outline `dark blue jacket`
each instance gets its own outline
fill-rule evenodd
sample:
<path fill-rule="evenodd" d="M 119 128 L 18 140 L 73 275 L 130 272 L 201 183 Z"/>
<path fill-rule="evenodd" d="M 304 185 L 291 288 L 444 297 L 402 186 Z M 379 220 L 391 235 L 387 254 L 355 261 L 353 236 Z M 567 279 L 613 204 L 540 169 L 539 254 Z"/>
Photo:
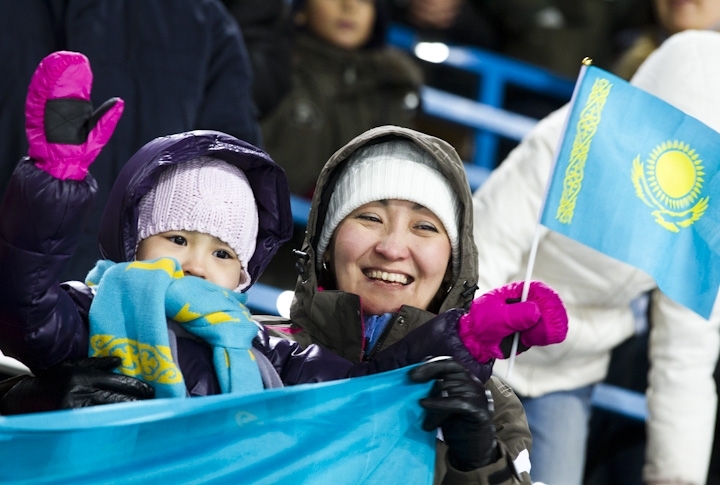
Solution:
<path fill-rule="evenodd" d="M 0 209 L 0 295 L 0 350 L 24 363 L 35 373 L 67 359 L 88 356 L 88 313 L 93 294 L 82 282 L 60 283 L 60 275 L 69 258 L 76 250 L 83 221 L 92 207 L 97 187 L 91 174 L 81 181 L 59 180 L 37 168 L 32 160 L 25 158 L 18 165 L 10 181 Z M 100 226 L 100 250 L 104 257 L 116 262 L 133 261 L 137 242 L 138 203 L 154 184 L 165 167 L 209 155 L 232 164 L 244 171 L 253 190 L 258 208 L 259 230 L 255 253 L 248 263 L 248 272 L 254 282 L 281 244 L 290 237 L 292 225 L 287 182 L 283 170 L 261 150 L 226 134 L 213 131 L 194 131 L 155 139 L 143 147 L 126 163 L 110 193 Z M 186 376 L 189 390 L 199 394 L 215 393 L 217 388 L 208 347 L 191 339 L 178 338 L 180 366 Z M 275 361 L 283 363 L 283 356 L 274 356 Z"/>

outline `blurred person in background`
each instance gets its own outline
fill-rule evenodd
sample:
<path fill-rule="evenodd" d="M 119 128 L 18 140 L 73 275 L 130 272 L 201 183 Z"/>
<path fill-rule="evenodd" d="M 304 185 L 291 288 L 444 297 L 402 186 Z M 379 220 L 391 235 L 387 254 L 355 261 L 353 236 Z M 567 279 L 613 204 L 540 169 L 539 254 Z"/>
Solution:
<path fill-rule="evenodd" d="M 388 18 L 382 0 L 295 0 L 292 4 L 291 18 L 295 31 L 290 91 L 273 111 L 262 119 L 261 127 L 265 150 L 287 172 L 291 193 L 305 197 L 312 196 L 317 178 L 323 166 L 333 153 L 354 137 L 374 127 L 388 124 L 412 128 L 419 103 L 419 89 L 423 79 L 420 69 L 409 55 L 385 43 Z M 292 241 L 281 248 L 263 275 L 262 282 L 290 290 L 294 287 L 296 274 L 292 270 L 295 259 L 290 248 L 302 246 L 303 231 L 296 230 Z"/>
<path fill-rule="evenodd" d="M 648 484 L 705 484 L 709 466 L 717 399 L 713 375 L 720 346 L 718 313 L 707 320 L 665 296 L 647 273 L 617 261 L 542 227 L 533 276 L 556 289 L 567 306 L 570 321 L 567 341 L 556 346 L 528 351 L 518 358 L 508 382 L 522 399 L 533 436 L 533 479 L 554 485 L 575 485 L 582 482 L 593 388 L 606 377 L 612 350 L 634 334 L 635 324 L 632 302 L 649 292 L 649 354 L 647 441 L 642 479 Z M 545 117 L 474 194 L 475 234 L 480 264 L 479 292 L 524 276 L 555 149 L 562 134 L 568 106 Z M 631 82 L 717 130 L 720 126 L 720 97 L 714 84 L 720 73 L 720 62 L 715 54 L 720 48 L 720 34 L 713 32 L 683 32 L 669 38 L 643 63 Z M 505 376 L 507 365 L 499 360 L 494 371 Z M 627 373 L 644 369 L 640 367 L 622 369 Z"/>

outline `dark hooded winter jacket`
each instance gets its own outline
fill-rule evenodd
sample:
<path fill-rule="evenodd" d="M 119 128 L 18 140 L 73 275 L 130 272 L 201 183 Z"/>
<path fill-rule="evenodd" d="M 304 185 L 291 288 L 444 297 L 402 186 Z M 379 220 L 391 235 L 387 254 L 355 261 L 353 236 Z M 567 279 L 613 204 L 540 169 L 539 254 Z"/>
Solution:
<path fill-rule="evenodd" d="M 495 403 L 494 423 L 503 457 L 497 462 L 472 472 L 461 472 L 453 468 L 444 456 L 444 444 L 439 446 L 436 467 L 436 482 L 494 484 L 529 483 L 528 473 L 517 475 L 510 463 L 520 455 L 526 456 L 531 447 L 531 437 L 522 405 L 510 388 L 495 377 L 490 377 L 490 366 L 477 363 L 468 353 L 457 333 L 458 320 L 473 299 L 478 276 L 477 251 L 473 238 L 472 199 L 462 161 L 452 146 L 440 139 L 411 130 L 394 126 L 384 126 L 369 131 L 357 137 L 335 153 L 322 170 L 312 201 L 304 244 L 298 261 L 300 270 L 289 321 L 268 319 L 263 322 L 271 328 L 273 333 L 291 338 L 305 346 L 318 344 L 353 362 L 373 361 L 387 349 L 402 345 L 406 348 L 426 344 L 426 340 L 437 340 L 436 344 L 425 349 L 445 352 L 461 362 L 484 382 L 493 395 Z M 337 176 L 351 154 L 361 147 L 393 137 L 408 138 L 436 159 L 441 172 L 455 189 L 462 208 L 459 227 L 460 251 L 460 269 L 452 277 L 452 282 L 440 306 L 438 315 L 418 308 L 403 306 L 392 318 L 372 351 L 366 353 L 359 295 L 339 291 L 318 289 L 321 267 L 316 258 L 317 245 Z"/>
<path fill-rule="evenodd" d="M 411 126 L 419 103 L 419 89 L 422 79 L 420 69 L 406 54 L 389 47 L 348 51 L 327 44 L 308 34 L 301 34 L 296 38 L 291 89 L 274 111 L 262 120 L 261 126 L 265 150 L 287 171 L 291 192 L 305 196 L 311 194 L 323 165 L 335 151 L 356 136 L 373 127 L 388 124 Z"/>
<path fill-rule="evenodd" d="M 0 288 L 0 351 L 25 363 L 35 374 L 67 359 L 86 357 L 88 353 L 88 312 L 94 295 L 85 284 L 78 282 L 59 284 L 58 275 L 75 247 L 82 222 L 93 201 L 95 186 L 91 174 L 81 181 L 59 180 L 37 168 L 32 160 L 26 158 L 21 161 L 12 177 L 0 209 L 0 265 L 3 269 Z M 255 281 L 279 246 L 289 238 L 292 226 L 288 187 L 284 172 L 263 151 L 223 133 L 211 131 L 196 131 L 159 138 L 146 145 L 131 158 L 118 176 L 104 212 L 99 235 L 101 252 L 105 258 L 117 262 L 134 260 L 137 241 L 138 204 L 168 165 L 184 163 L 207 155 L 232 164 L 244 171 L 253 190 L 258 208 L 259 228 L 255 251 L 247 266 L 251 280 Z M 272 337 L 261 327 L 252 346 L 267 360 L 284 384 L 324 381 L 393 369 L 421 361 L 431 351 L 404 341 L 371 363 L 353 363 L 317 346 L 302 349 L 299 344 L 283 338 Z M 211 348 L 202 342 L 177 334 L 177 356 L 190 396 L 220 393 L 213 366 Z"/>

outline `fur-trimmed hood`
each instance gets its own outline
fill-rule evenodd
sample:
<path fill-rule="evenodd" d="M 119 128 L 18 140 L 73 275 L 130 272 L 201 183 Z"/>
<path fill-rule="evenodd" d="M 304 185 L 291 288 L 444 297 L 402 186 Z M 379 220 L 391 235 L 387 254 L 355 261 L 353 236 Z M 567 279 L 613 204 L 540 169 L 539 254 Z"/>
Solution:
<path fill-rule="evenodd" d="M 293 322 L 301 324 L 306 319 L 301 316 L 310 314 L 313 303 L 318 294 L 318 275 L 316 261 L 317 246 L 328 205 L 337 178 L 351 154 L 363 146 L 383 141 L 389 138 L 403 138 L 408 139 L 430 154 L 437 162 L 440 171 L 449 181 L 460 201 L 461 210 L 459 227 L 460 259 L 459 271 L 452 275 L 451 287 L 441 304 L 439 312 L 443 312 L 452 308 L 465 308 L 473 298 L 478 273 L 477 253 L 472 234 L 473 223 L 471 194 L 462 161 L 453 147 L 441 139 L 409 129 L 393 126 L 384 126 L 369 130 L 355 138 L 334 154 L 327 163 L 320 174 L 311 205 L 306 233 L 298 268 L 302 271 L 295 289 L 295 296 L 291 309 L 291 318 Z"/>

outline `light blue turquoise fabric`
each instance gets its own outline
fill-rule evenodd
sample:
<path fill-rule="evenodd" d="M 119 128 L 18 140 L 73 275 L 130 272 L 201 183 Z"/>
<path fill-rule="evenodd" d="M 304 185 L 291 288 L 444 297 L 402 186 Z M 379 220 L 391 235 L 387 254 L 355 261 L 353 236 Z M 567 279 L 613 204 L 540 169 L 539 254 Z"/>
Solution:
<path fill-rule="evenodd" d="M 188 331 L 208 343 L 213 349 L 213 362 L 222 393 L 244 393 L 262 390 L 263 386 L 258 366 L 250 350 L 252 342 L 259 329 L 244 304 L 247 295 L 232 292 L 198 277 L 185 277 L 178 262 L 171 258 L 162 258 L 151 261 L 138 261 L 127 263 L 115 263 L 106 260 L 100 261 L 88 275 L 86 282 L 97 291 L 90 309 L 90 356 L 118 355 L 123 359 L 119 372 L 146 380 L 156 389 L 156 397 L 185 397 L 187 393 L 182 375 L 171 354 L 166 318 L 173 319 Z"/>
<path fill-rule="evenodd" d="M 142 402 L 98 406 L 89 408 L 0 418 L 0 483 L 75 484 L 99 483 L 116 484 L 160 483 L 325 484 L 431 484 L 433 480 L 435 451 L 435 432 L 424 432 L 421 427 L 423 412 L 417 401 L 427 395 L 432 383 L 414 384 L 407 379 L 408 367 L 381 374 L 320 384 L 311 384 L 263 391 L 249 395 L 227 394 L 188 399 L 159 399 Z"/>
<path fill-rule="evenodd" d="M 591 66 L 583 68 L 574 94 L 564 135 L 559 148 L 541 220 L 543 225 L 617 259 L 642 269 L 653 277 L 661 290 L 669 297 L 707 318 L 710 314 L 720 282 L 720 134 L 662 100 L 598 68 Z"/>

